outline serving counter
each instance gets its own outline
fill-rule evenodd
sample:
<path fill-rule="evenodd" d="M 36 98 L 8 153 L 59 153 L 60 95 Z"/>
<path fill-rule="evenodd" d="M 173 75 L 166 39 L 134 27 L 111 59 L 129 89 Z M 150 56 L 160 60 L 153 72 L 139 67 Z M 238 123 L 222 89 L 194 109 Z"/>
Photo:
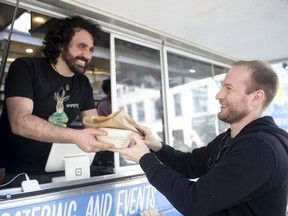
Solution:
<path fill-rule="evenodd" d="M 0 216 L 90 216 L 110 216 L 143 215 L 147 216 L 166 215 L 176 216 L 181 214 L 169 203 L 165 197 L 150 184 L 143 173 L 137 172 L 128 172 L 130 173 L 112 174 L 94 177 L 87 179 L 53 183 L 45 184 L 40 184 L 40 190 L 29 192 L 22 192 L 21 188 L 4 189 L 0 190 Z"/>

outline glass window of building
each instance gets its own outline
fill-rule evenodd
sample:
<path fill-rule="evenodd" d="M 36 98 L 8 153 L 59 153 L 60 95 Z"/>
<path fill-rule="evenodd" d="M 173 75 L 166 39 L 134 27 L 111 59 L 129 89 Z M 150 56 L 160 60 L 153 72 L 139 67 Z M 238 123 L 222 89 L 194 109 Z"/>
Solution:
<path fill-rule="evenodd" d="M 272 64 L 273 69 L 275 70 L 278 75 L 280 83 L 279 84 L 279 89 L 272 103 L 267 109 L 264 114 L 273 116 L 274 119 L 278 126 L 283 129 L 287 131 L 288 131 L 288 69 L 287 62 L 283 61 L 282 61 Z"/>
<path fill-rule="evenodd" d="M 215 98 L 215 94 L 220 90 L 219 84 L 224 77 L 223 75 L 228 71 L 228 67 L 213 64 L 208 61 L 200 60 L 185 54 L 167 51 L 167 56 L 169 83 L 168 98 L 174 103 L 175 117 L 170 116 L 171 119 L 168 120 L 172 133 L 173 144 L 175 148 L 184 151 L 190 151 L 195 148 L 205 145 L 214 137 L 227 128 L 217 118 L 217 114 L 219 110 L 218 102 Z M 170 107 L 168 107 L 168 112 L 173 112 Z"/>
<path fill-rule="evenodd" d="M 207 104 L 208 97 L 207 86 L 202 86 L 200 87 L 192 90 L 193 108 L 195 109 L 193 109 L 195 113 L 206 112 L 208 109 L 208 102 Z"/>
<path fill-rule="evenodd" d="M 116 85 L 117 91 L 122 93 L 117 95 L 117 109 L 124 108 L 124 111 L 132 117 L 139 124 L 147 125 L 158 134 L 163 134 L 163 126 L 164 122 L 161 110 L 157 110 L 157 108 L 162 109 L 161 103 L 162 99 L 161 79 L 160 54 L 159 48 L 155 46 L 147 46 L 137 41 L 128 41 L 117 37 L 115 40 Z M 131 163 L 125 163 L 121 162 L 122 166 L 127 165 L 131 165 Z M 155 106 L 151 106 L 155 100 L 157 102 Z M 155 115 L 158 117 L 155 120 Z M 123 159 L 119 160 L 123 162 Z"/>
<path fill-rule="evenodd" d="M 172 97 L 174 98 L 174 102 L 175 116 L 180 116 L 182 115 L 181 100 L 181 96 L 180 94 L 176 94 Z"/>
<path fill-rule="evenodd" d="M 144 122 L 145 122 L 145 111 L 143 102 L 140 102 L 136 104 L 137 108 L 137 114 L 138 118 L 137 118 L 139 123 Z"/>
<path fill-rule="evenodd" d="M 155 120 L 161 120 L 163 116 L 163 108 L 161 99 L 160 98 L 153 101 L 154 106 Z"/>

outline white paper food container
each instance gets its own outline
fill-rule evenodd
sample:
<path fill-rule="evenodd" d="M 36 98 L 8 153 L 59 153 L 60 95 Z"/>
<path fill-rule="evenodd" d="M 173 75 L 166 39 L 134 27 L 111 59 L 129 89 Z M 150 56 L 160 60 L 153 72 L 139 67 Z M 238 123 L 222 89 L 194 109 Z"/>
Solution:
<path fill-rule="evenodd" d="M 136 134 L 135 132 L 128 130 L 121 129 L 107 128 L 98 128 L 105 131 L 108 133 L 107 136 L 97 136 L 97 140 L 98 140 L 101 142 L 112 144 L 116 147 L 114 148 L 126 148 L 128 147 L 130 143 L 134 142 L 134 141 L 131 137 L 132 134 Z M 138 134 L 137 134 L 138 136 L 140 135 Z"/>

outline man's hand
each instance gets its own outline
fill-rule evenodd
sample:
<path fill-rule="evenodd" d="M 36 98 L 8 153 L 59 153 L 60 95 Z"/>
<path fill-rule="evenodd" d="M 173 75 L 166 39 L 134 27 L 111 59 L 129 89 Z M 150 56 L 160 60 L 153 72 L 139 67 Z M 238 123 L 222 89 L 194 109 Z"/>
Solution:
<path fill-rule="evenodd" d="M 75 135 L 73 138 L 73 143 L 74 143 L 81 149 L 86 152 L 95 152 L 107 150 L 113 148 L 115 148 L 115 146 L 111 144 L 103 143 L 97 140 L 97 135 L 102 136 L 108 135 L 107 134 L 107 132 L 99 129 L 91 128 L 84 128 L 86 129 L 79 130 L 75 130 Z"/>
<path fill-rule="evenodd" d="M 153 135 L 152 131 L 147 127 L 139 125 L 138 124 L 138 128 L 143 134 L 143 139 L 144 143 L 148 146 L 148 148 L 154 151 L 155 152 L 159 151 L 160 149 L 161 151 L 162 145 L 162 144 L 160 140 L 155 138 L 155 135 Z"/>
<path fill-rule="evenodd" d="M 133 161 L 137 163 L 139 163 L 140 158 L 144 155 L 150 152 L 148 148 L 145 144 L 142 139 L 138 138 L 140 137 L 135 134 L 130 135 L 135 142 L 135 145 L 132 146 L 128 148 L 120 149 L 115 148 L 109 149 L 107 150 L 116 152 L 122 155 L 124 158 L 125 159 Z"/>

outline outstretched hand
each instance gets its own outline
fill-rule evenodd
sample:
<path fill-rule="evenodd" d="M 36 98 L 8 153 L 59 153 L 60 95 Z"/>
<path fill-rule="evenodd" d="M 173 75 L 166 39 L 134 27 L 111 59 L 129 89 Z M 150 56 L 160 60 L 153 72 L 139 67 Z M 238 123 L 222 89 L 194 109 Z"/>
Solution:
<path fill-rule="evenodd" d="M 113 148 L 115 148 L 115 146 L 111 144 L 101 142 L 97 140 L 96 136 L 103 136 L 107 135 L 107 132 L 99 129 L 91 128 L 86 128 L 81 130 L 78 130 L 74 138 L 75 139 L 74 143 L 81 149 L 86 152 L 95 152 L 107 150 Z"/>
<path fill-rule="evenodd" d="M 133 161 L 137 163 L 139 163 L 140 158 L 144 155 L 150 152 L 148 148 L 141 138 L 135 134 L 132 134 L 131 137 L 135 142 L 135 145 L 131 146 L 130 147 L 121 149 L 117 148 L 112 148 L 108 150 L 111 151 L 116 152 L 120 154 L 125 158 L 123 159 L 125 159 Z"/>
<path fill-rule="evenodd" d="M 161 138 L 156 138 L 157 136 L 157 134 L 153 133 L 152 132 L 149 128 L 141 125 L 138 125 L 138 129 L 142 132 L 143 136 L 143 140 L 146 145 L 147 145 L 149 149 L 153 150 L 155 152 L 159 151 L 162 147 L 162 144 L 160 140 L 159 139 Z"/>

